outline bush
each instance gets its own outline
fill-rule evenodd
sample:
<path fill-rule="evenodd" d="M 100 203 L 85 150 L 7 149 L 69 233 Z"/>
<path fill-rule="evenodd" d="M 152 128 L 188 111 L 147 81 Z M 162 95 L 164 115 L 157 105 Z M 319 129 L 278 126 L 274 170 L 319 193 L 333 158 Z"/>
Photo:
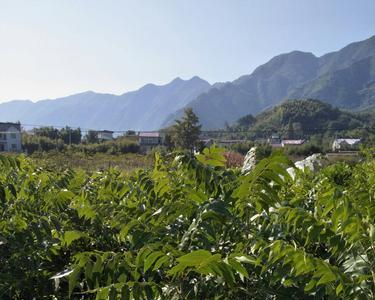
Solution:
<path fill-rule="evenodd" d="M 35 165 L 23 156 L 0 156 L 0 299 L 247 299 L 373 299 L 375 284 L 373 277 L 375 270 L 374 235 L 375 161 L 372 157 L 352 167 L 343 164 L 338 164 L 316 172 L 297 171 L 293 180 L 285 170 L 294 165 L 285 156 L 275 153 L 258 163 L 246 176 L 235 170 L 226 168 L 222 149 L 212 148 L 195 157 L 189 154 L 156 156 L 153 168 L 138 170 L 129 175 L 112 168 L 91 173 L 70 169 L 58 172 Z"/>
<path fill-rule="evenodd" d="M 324 153 L 323 147 L 319 145 L 310 143 L 305 143 L 305 144 L 298 146 L 293 146 L 285 147 L 284 150 L 287 155 L 294 156 L 308 156 L 317 153 Z"/>

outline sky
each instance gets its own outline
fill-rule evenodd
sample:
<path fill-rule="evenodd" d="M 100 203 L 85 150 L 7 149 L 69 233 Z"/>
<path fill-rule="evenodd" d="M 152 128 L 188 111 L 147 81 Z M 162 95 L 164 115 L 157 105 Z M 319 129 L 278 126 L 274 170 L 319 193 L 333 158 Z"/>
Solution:
<path fill-rule="evenodd" d="M 233 80 L 242 75 L 251 73 L 256 67 L 279 54 L 296 50 L 311 52 L 318 56 L 337 50 L 352 42 L 366 39 L 375 34 L 375 0 L 175 0 L 0 0 L 0 102 L 18 99 L 36 100 L 61 97 L 80 92 L 91 90 L 98 92 L 119 94 L 137 89 L 148 83 L 165 84 L 177 77 L 188 79 L 196 75 L 212 83 Z"/>

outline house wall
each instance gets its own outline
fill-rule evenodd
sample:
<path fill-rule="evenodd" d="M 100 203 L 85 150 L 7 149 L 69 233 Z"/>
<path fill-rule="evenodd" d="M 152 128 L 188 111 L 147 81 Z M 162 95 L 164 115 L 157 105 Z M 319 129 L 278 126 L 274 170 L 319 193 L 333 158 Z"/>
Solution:
<path fill-rule="evenodd" d="M 140 137 L 139 141 L 140 145 L 157 145 L 161 143 L 161 138 L 159 137 Z"/>
<path fill-rule="evenodd" d="M 100 132 L 98 134 L 98 139 L 101 140 L 113 140 L 113 136 L 112 133 Z"/>
<path fill-rule="evenodd" d="M 139 143 L 141 152 L 145 153 L 151 150 L 157 146 L 162 145 L 162 141 L 161 137 L 156 137 L 142 136 L 144 137 L 139 137 Z"/>
<path fill-rule="evenodd" d="M 5 134 L 4 132 L 0 138 L 0 142 L 3 146 L 0 146 L 0 150 L 12 152 L 21 152 L 22 150 L 21 134 L 19 130 L 16 128 L 12 126 L 13 127 L 9 127 Z"/>

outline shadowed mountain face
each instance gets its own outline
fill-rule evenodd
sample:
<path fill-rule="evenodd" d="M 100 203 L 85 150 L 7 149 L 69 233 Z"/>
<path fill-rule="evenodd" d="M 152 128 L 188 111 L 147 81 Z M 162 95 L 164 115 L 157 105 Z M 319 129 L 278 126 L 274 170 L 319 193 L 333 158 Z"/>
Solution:
<path fill-rule="evenodd" d="M 186 105 L 200 94 L 206 91 L 210 88 L 210 84 L 198 77 L 194 77 L 189 80 L 184 80 L 177 78 L 168 84 L 160 86 L 149 84 L 136 91 L 123 94 L 119 96 L 108 94 L 102 94 L 91 92 L 86 92 L 52 100 L 45 100 L 34 103 L 30 101 L 13 101 L 0 104 L 0 121 L 20 121 L 24 124 L 66 126 L 65 125 L 94 129 L 126 130 L 130 129 L 139 130 L 152 130 L 160 128 L 162 123 L 166 116 L 175 111 L 180 109 Z"/>
<path fill-rule="evenodd" d="M 316 57 L 312 54 L 298 51 L 280 55 L 273 58 L 265 64 L 257 68 L 252 74 L 243 76 L 230 83 L 220 85 L 201 95 L 189 104 L 199 116 L 205 128 L 222 128 L 226 122 L 232 123 L 242 116 L 248 114 L 256 114 L 261 111 L 277 104 L 288 98 L 316 98 L 343 108 L 362 109 L 375 105 L 375 66 L 374 62 L 375 52 L 375 36 L 364 41 L 351 44 L 339 51 L 330 53 L 320 57 Z M 181 116 L 182 110 L 168 117 L 164 125 L 169 125 L 175 119 Z"/>

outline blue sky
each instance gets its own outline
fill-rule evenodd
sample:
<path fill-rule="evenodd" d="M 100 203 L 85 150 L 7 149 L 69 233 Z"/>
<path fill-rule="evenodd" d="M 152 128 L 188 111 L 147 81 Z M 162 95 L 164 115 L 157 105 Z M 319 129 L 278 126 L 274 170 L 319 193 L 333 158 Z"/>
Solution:
<path fill-rule="evenodd" d="M 254 68 L 278 54 L 295 50 L 311 52 L 319 56 L 327 52 L 337 50 L 351 42 L 365 39 L 375 34 L 375 0 L 217 0 L 116 0 L 63 0 L 59 1 L 45 0 L 0 0 L 0 102 L 15 99 L 36 99 L 54 98 L 88 90 L 119 94 L 136 89 L 147 83 L 165 84 L 176 77 L 187 79 L 197 75 L 211 82 L 228 81 L 252 72 Z"/>

